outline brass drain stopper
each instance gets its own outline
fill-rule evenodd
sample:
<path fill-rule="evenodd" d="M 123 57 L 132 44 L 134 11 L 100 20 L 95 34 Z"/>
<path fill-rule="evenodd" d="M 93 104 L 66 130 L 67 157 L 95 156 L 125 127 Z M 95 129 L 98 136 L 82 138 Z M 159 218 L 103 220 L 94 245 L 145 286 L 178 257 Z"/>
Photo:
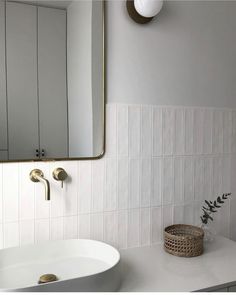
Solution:
<path fill-rule="evenodd" d="M 38 283 L 41 284 L 52 282 L 57 281 L 58 279 L 56 275 L 52 274 L 45 274 L 41 276 L 40 277 Z"/>

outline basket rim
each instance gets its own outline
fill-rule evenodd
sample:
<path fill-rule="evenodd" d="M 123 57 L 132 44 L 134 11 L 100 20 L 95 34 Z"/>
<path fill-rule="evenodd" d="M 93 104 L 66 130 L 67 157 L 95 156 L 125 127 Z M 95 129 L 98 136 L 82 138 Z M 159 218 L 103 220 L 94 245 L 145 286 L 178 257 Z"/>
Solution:
<path fill-rule="evenodd" d="M 190 240 L 197 239 L 202 239 L 204 237 L 204 233 L 203 229 L 197 226 L 190 225 L 186 224 L 175 224 L 165 227 L 164 232 L 165 236 L 174 239 L 183 240 L 183 239 L 187 240 L 186 239 Z M 197 230 L 200 235 L 196 236 L 192 235 L 194 236 L 189 237 L 174 235 L 167 231 L 173 228 L 177 228 L 178 227 L 187 228 L 191 228 Z"/>

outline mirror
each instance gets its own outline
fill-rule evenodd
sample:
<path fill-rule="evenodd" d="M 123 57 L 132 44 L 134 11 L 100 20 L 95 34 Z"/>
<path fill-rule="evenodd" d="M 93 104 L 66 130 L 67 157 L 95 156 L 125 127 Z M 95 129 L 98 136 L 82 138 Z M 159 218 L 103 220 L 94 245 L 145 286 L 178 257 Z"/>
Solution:
<path fill-rule="evenodd" d="M 51 159 L 59 160 L 100 157 L 104 151 L 104 57 L 104 34 L 103 23 L 104 15 L 103 1 L 82 0 L 66 1 L 48 0 L 7 1 L 0 0 L 0 161 L 46 160 Z"/>

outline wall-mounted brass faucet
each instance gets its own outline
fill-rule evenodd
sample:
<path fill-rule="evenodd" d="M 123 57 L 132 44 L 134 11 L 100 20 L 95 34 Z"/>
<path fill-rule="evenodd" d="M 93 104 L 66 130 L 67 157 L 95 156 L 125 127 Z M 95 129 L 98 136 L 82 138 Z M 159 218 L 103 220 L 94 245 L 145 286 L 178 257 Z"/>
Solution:
<path fill-rule="evenodd" d="M 49 182 L 45 177 L 44 179 L 44 175 L 42 171 L 38 169 L 35 169 L 30 172 L 30 180 L 34 182 L 42 182 L 45 186 L 45 199 L 46 201 L 50 201 L 50 186 Z"/>

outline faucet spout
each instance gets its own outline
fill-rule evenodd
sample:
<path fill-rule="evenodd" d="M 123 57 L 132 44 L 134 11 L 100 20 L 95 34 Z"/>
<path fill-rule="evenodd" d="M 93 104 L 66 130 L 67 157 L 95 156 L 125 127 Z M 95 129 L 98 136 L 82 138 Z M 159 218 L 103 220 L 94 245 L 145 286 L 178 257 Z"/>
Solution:
<path fill-rule="evenodd" d="M 50 201 L 50 185 L 49 181 L 45 178 L 40 176 L 37 176 L 38 180 L 42 182 L 43 184 L 44 182 L 45 190 L 45 199 L 46 201 Z"/>
<path fill-rule="evenodd" d="M 50 185 L 49 181 L 45 178 L 43 173 L 42 171 L 38 169 L 35 169 L 30 172 L 30 177 L 31 181 L 36 182 L 42 182 L 44 184 L 45 188 L 45 199 L 46 201 L 50 201 Z"/>

